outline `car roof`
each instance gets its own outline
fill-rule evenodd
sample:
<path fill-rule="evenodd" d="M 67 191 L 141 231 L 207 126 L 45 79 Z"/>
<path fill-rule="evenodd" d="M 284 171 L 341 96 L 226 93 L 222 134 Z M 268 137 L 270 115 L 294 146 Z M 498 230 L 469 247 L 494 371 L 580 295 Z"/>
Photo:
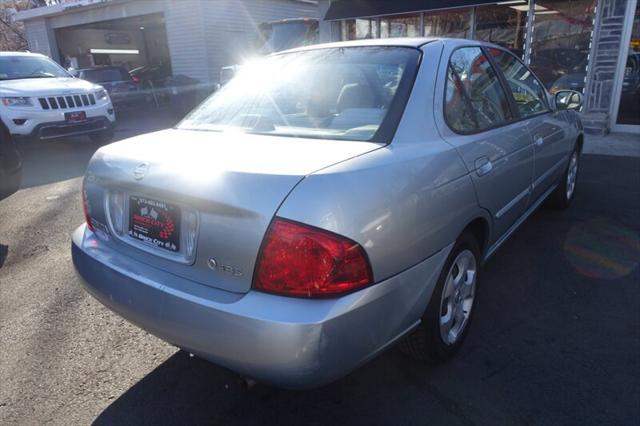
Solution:
<path fill-rule="evenodd" d="M 500 46 L 490 43 L 478 40 L 465 39 L 459 38 L 429 37 L 416 37 L 412 38 L 406 37 L 398 38 L 386 38 L 368 39 L 345 41 L 327 43 L 305 46 L 291 49 L 275 53 L 275 55 L 292 52 L 319 49 L 349 47 L 373 47 L 377 46 L 386 47 L 406 47 L 419 48 L 427 44 L 438 41 L 446 44 L 463 45 L 481 45 L 501 48 Z"/>

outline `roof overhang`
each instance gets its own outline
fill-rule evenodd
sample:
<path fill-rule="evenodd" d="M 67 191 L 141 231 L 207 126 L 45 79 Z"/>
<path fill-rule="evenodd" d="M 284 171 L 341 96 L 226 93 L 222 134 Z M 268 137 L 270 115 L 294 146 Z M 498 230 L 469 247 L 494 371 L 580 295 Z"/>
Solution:
<path fill-rule="evenodd" d="M 515 2 L 490 0 L 396 0 L 392 1 L 384 0 L 338 0 L 331 2 L 324 19 L 330 21 L 344 19 L 348 19 L 410 13 L 423 11 L 445 9 L 450 9 L 480 5 L 504 3 L 517 3 Z M 527 3 L 524 0 L 520 3 Z"/>

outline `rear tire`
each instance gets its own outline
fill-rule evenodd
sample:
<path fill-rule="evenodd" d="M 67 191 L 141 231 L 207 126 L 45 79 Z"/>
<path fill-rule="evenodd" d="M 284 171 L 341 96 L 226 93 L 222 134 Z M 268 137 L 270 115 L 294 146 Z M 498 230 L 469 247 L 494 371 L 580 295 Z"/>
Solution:
<path fill-rule="evenodd" d="M 110 143 L 114 137 L 114 129 L 111 128 L 98 132 L 91 133 L 88 135 L 91 141 L 95 144 L 102 145 Z"/>
<path fill-rule="evenodd" d="M 477 286 L 480 261 L 480 251 L 478 242 L 471 232 L 465 231 L 457 240 L 441 272 L 425 313 L 419 326 L 410 334 L 400 341 L 399 348 L 402 352 L 418 360 L 433 362 L 443 362 L 453 357 L 461 347 L 470 327 L 477 293 Z M 462 266 L 467 262 L 467 267 Z"/>
<path fill-rule="evenodd" d="M 561 210 L 568 208 L 574 197 L 577 186 L 580 167 L 580 152 L 577 147 L 576 147 L 570 156 L 568 164 L 561 178 L 560 182 L 550 199 L 552 207 Z"/>

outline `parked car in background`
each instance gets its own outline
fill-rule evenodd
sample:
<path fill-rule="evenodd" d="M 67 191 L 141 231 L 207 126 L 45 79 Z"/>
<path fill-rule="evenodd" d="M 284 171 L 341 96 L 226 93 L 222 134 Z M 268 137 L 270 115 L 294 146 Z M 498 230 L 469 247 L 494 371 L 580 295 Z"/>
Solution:
<path fill-rule="evenodd" d="M 16 148 L 9 131 L 0 117 L 0 200 L 7 197 L 17 191 L 20 186 L 22 165 L 21 158 Z"/>
<path fill-rule="evenodd" d="M 107 90 L 113 104 L 116 109 L 138 106 L 145 103 L 147 98 L 139 83 L 134 80 L 124 67 L 118 66 L 102 66 L 75 70 L 72 72 L 79 78 L 95 83 L 99 84 Z"/>
<path fill-rule="evenodd" d="M 566 208 L 575 196 L 583 137 L 582 125 L 575 111 L 583 100 L 580 93 L 564 90 L 553 96 L 518 58 L 500 47 L 472 40 L 440 39 L 379 39 L 329 44 L 285 51 L 244 67 L 237 76 L 172 129 L 141 136 L 99 149 L 90 161 L 84 181 L 83 200 L 86 222 L 73 233 L 72 258 L 87 291 L 119 315 L 178 347 L 254 379 L 289 388 L 318 386 L 339 378 L 396 343 L 415 358 L 443 361 L 452 357 L 462 345 L 474 314 L 481 266 L 544 200 L 551 199 L 557 207 Z"/>
<path fill-rule="evenodd" d="M 164 100 L 166 101 L 171 109 L 178 117 L 182 118 L 205 99 L 217 90 L 219 84 L 200 81 L 200 80 L 183 75 L 169 76 L 165 81 L 164 86 L 160 91 Z"/>
<path fill-rule="evenodd" d="M 101 85 L 75 78 L 55 62 L 43 55 L 23 52 L 0 52 L 0 117 L 14 138 L 40 140 L 44 140 L 77 135 L 87 135 L 95 142 L 104 143 L 112 139 L 115 125 L 115 117 L 112 104 L 107 93 Z"/>

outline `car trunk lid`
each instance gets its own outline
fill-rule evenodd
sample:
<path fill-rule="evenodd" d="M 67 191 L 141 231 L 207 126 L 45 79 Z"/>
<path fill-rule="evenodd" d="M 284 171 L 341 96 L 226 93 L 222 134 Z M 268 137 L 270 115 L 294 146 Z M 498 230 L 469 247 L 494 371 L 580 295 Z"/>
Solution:
<path fill-rule="evenodd" d="M 250 289 L 254 267 L 263 237 L 272 218 L 287 195 L 304 176 L 334 164 L 374 150 L 382 146 L 376 143 L 278 137 L 245 134 L 171 129 L 141 136 L 101 148 L 92 159 L 87 174 L 97 191 L 92 191 L 90 199 L 95 217 L 107 224 L 107 212 L 99 209 L 106 203 L 97 200 L 111 190 L 117 189 L 124 192 L 126 197 L 142 197 L 174 204 L 184 211 L 194 210 L 198 217 L 198 234 L 195 258 L 187 261 L 174 261 L 160 248 L 141 250 L 141 246 L 129 236 L 113 239 L 113 243 L 119 251 L 183 277 L 208 285 L 236 292 L 245 292 Z"/>

